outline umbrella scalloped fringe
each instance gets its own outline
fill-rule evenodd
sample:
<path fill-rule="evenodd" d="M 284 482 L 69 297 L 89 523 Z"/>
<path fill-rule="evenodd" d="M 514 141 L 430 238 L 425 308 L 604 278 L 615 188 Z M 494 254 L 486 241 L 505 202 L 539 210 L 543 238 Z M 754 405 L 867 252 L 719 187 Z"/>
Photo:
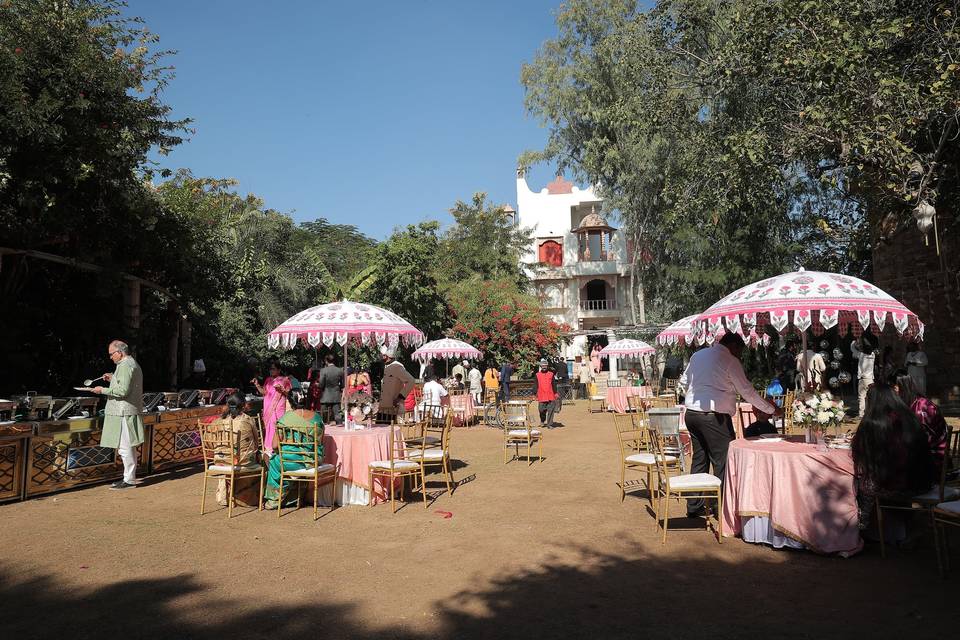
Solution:
<path fill-rule="evenodd" d="M 385 347 L 394 351 L 401 342 L 408 347 L 420 346 L 424 340 L 424 334 L 398 315 L 370 304 L 339 301 L 316 306 L 296 314 L 276 328 L 266 337 L 269 348 L 293 349 L 300 341 L 315 348 L 322 344 L 328 347 L 338 344 L 344 346 L 350 343 L 375 347 Z"/>
<path fill-rule="evenodd" d="M 857 338 L 866 330 L 878 335 L 890 324 L 901 337 L 923 340 L 924 323 L 900 302 L 874 285 L 855 277 L 823 272 L 808 272 L 803 269 L 757 282 L 737 290 L 722 299 L 697 317 L 694 322 L 695 337 L 708 344 L 728 331 L 733 331 L 746 338 L 759 333 L 766 335 L 765 326 L 770 323 L 779 334 L 787 333 L 791 327 L 803 331 L 810 328 L 816 336 L 837 325 L 842 335 L 850 329 Z"/>
<path fill-rule="evenodd" d="M 433 358 L 453 358 L 476 359 L 482 358 L 483 354 L 480 350 L 465 342 L 451 338 L 443 338 L 424 344 L 414 352 L 411 357 L 415 360 L 421 362 L 426 362 Z"/>

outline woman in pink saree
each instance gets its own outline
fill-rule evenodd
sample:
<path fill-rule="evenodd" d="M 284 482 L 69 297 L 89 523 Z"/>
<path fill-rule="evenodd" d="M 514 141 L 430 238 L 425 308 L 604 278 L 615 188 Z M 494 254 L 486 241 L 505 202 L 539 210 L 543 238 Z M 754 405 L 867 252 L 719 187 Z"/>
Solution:
<path fill-rule="evenodd" d="M 590 355 L 591 365 L 592 370 L 594 374 L 598 374 L 602 367 L 600 352 L 602 348 L 600 344 L 594 344 Z"/>
<path fill-rule="evenodd" d="M 269 374 L 262 386 L 257 379 L 251 380 L 263 397 L 263 411 L 264 437 L 263 450 L 269 456 L 274 448 L 277 420 L 289 410 L 290 406 L 287 399 L 292 387 L 290 380 L 284 373 L 282 366 L 279 361 L 273 360 L 270 365 Z"/>

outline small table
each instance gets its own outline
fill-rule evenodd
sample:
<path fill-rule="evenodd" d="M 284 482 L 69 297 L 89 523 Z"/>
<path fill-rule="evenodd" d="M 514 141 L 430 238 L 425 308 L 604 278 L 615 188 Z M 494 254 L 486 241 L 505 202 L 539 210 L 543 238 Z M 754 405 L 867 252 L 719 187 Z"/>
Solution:
<path fill-rule="evenodd" d="M 466 426 L 471 424 L 476 414 L 476 410 L 472 395 L 468 393 L 450 396 L 450 410 L 454 415 L 454 423 L 458 426 Z"/>
<path fill-rule="evenodd" d="M 320 494 L 321 503 L 329 505 L 333 499 L 339 505 L 369 505 L 371 497 L 369 482 L 369 463 L 378 460 L 387 460 L 389 456 L 389 438 L 390 428 L 394 430 L 395 447 L 403 447 L 403 436 L 400 426 L 377 425 L 359 430 L 347 430 L 341 425 L 326 426 L 323 438 L 324 452 L 323 462 L 340 466 L 337 487 L 337 496 L 332 496 L 332 484 L 321 487 Z M 378 478 L 376 490 L 373 494 L 374 505 L 386 500 L 386 494 Z"/>
<path fill-rule="evenodd" d="M 618 413 L 626 413 L 629 407 L 627 398 L 631 396 L 648 397 L 652 396 L 650 386 L 622 386 L 620 387 L 608 387 L 606 391 L 606 405 L 609 410 Z"/>
<path fill-rule="evenodd" d="M 848 449 L 817 450 L 817 446 L 790 438 L 760 438 L 731 441 L 726 466 L 723 505 L 724 536 L 741 535 L 745 541 L 770 544 L 776 547 L 806 548 L 819 553 L 849 556 L 861 551 L 852 455 Z"/>

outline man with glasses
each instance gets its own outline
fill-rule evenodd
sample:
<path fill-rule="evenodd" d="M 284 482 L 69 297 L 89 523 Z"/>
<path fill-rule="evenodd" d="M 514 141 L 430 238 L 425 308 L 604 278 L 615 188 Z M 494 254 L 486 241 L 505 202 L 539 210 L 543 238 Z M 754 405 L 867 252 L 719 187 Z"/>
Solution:
<path fill-rule="evenodd" d="M 129 346 L 124 342 L 115 339 L 108 345 L 108 357 L 117 366 L 113 374 L 104 374 L 103 378 L 110 383 L 109 387 L 97 386 L 91 391 L 107 397 L 100 446 L 117 449 L 123 463 L 124 470 L 123 479 L 114 483 L 110 488 L 118 490 L 133 488 L 136 484 L 136 455 L 135 448 L 144 442 L 144 431 L 142 417 L 143 382 L 141 368 L 129 353 Z"/>

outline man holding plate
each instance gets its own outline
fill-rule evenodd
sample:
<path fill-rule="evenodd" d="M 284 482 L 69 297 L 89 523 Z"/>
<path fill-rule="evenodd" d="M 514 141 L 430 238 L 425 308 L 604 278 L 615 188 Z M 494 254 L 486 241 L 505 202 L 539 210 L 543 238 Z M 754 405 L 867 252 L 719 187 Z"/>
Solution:
<path fill-rule="evenodd" d="M 141 415 L 143 406 L 143 384 L 142 371 L 139 365 L 129 353 L 129 346 L 124 342 L 115 339 L 108 345 L 108 357 L 117 366 L 113 374 L 104 374 L 103 379 L 110 383 L 109 387 L 98 386 L 91 389 L 93 393 L 107 397 L 100 446 L 117 449 L 123 463 L 124 470 L 123 479 L 114 483 L 110 488 L 118 490 L 133 488 L 136 483 L 136 472 L 137 466 L 135 448 L 144 442 L 144 429 Z"/>

